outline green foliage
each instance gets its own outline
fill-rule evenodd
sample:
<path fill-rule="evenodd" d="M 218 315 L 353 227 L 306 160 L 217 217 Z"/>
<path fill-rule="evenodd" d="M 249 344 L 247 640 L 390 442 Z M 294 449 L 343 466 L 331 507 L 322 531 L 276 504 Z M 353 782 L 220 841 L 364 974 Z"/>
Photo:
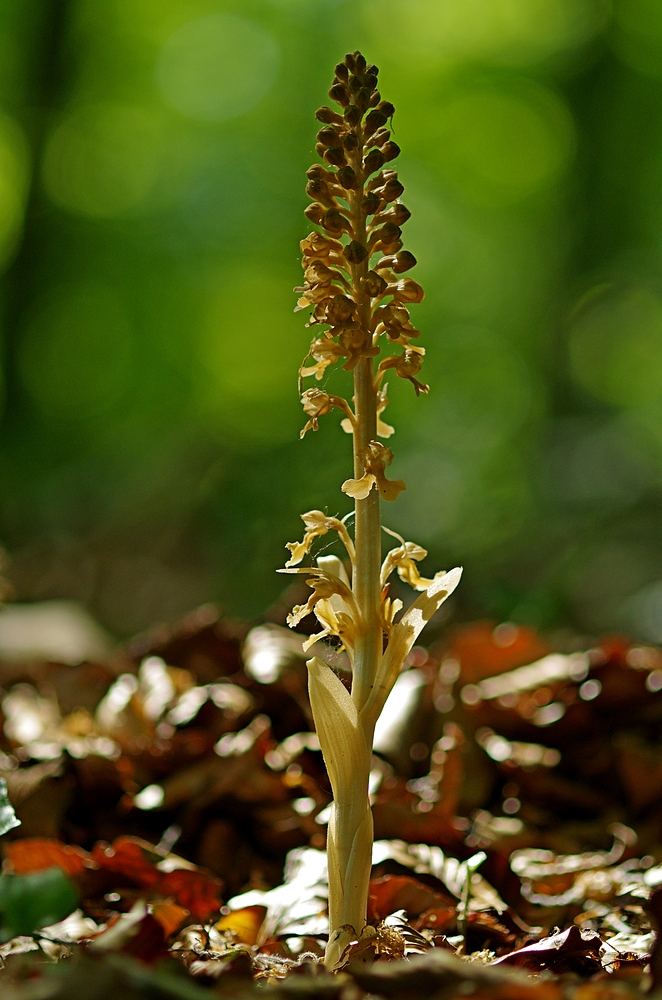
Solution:
<path fill-rule="evenodd" d="M 0 938 L 6 941 L 15 936 L 29 934 L 38 929 L 55 923 L 65 918 L 77 907 L 78 895 L 72 881 L 58 868 L 49 868 L 27 875 L 0 875 Z"/>

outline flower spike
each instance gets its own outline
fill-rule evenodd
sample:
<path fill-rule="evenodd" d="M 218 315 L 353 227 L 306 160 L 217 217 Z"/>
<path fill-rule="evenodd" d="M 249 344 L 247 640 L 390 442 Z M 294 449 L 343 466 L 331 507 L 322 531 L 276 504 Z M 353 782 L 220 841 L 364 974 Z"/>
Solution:
<path fill-rule="evenodd" d="M 373 829 L 367 789 L 375 724 L 419 631 L 458 584 L 462 569 L 423 578 L 417 565 L 427 554 L 423 548 L 390 531 L 398 544 L 381 560 L 380 502 L 393 502 L 406 487 L 404 481 L 385 477 L 394 453 L 377 439 L 390 437 L 395 430 L 380 417 L 388 404 L 385 376 L 389 370 L 412 383 L 417 395 L 429 390 L 418 378 L 426 351 L 413 343 L 420 335 L 412 323 L 408 307 L 423 300 L 423 288 L 409 276 L 417 260 L 403 245 L 402 228 L 411 215 L 400 199 L 404 188 L 391 164 L 401 152 L 388 130 L 395 109 L 377 91 L 378 69 L 355 51 L 337 65 L 329 96 L 339 110 L 324 106 L 315 113 L 319 124 L 316 149 L 321 161 L 308 168 L 306 190 L 311 202 L 304 215 L 316 228 L 301 242 L 304 276 L 295 310 L 309 309 L 308 325 L 316 331 L 299 371 L 299 392 L 307 421 L 300 436 L 318 429 L 320 418 L 335 409 L 342 410 L 341 427 L 353 438 L 353 476 L 342 483 L 342 492 L 354 500 L 354 539 L 341 519 L 314 510 L 302 515 L 306 531 L 301 541 L 287 544 L 290 555 L 283 573 L 304 574 L 312 591 L 306 603 L 293 608 L 287 622 L 294 627 L 312 612 L 322 628 L 306 640 L 304 648 L 332 639 L 345 650 L 351 666 L 350 691 L 319 655 L 308 661 L 310 705 L 334 796 L 328 829 L 329 937 L 324 961 L 331 970 L 341 966 L 351 942 L 362 934 L 366 921 Z M 353 374 L 353 404 L 318 387 L 302 388 L 305 378 L 321 381 L 335 364 Z M 317 538 L 335 530 L 347 551 L 352 578 L 337 555 L 318 556 L 315 567 L 300 566 Z M 388 580 L 393 572 L 420 594 L 402 615 L 402 601 L 388 596 Z M 390 353 L 375 362 L 384 346 Z"/>

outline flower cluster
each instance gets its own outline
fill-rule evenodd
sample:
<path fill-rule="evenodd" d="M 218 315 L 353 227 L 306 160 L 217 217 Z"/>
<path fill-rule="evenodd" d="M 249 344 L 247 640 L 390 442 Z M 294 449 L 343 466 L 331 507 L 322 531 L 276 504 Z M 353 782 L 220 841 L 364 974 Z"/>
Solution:
<path fill-rule="evenodd" d="M 312 592 L 306 604 L 295 606 L 287 619 L 289 626 L 296 627 L 309 613 L 314 613 L 322 627 L 322 632 L 312 635 L 303 646 L 304 650 L 310 648 L 315 642 L 328 636 L 338 637 L 352 664 L 354 659 L 354 635 L 361 617 L 352 589 L 355 548 L 344 521 L 318 510 L 314 510 L 301 515 L 306 530 L 302 541 L 286 544 L 292 555 L 280 573 L 305 574 Z M 394 617 L 402 608 L 402 601 L 388 598 L 388 580 L 395 570 L 401 580 L 420 592 L 429 593 L 431 588 L 439 589 L 439 604 L 453 590 L 459 579 L 459 573 L 454 570 L 451 574 L 441 571 L 432 578 L 425 578 L 420 575 L 416 563 L 427 557 L 427 551 L 416 543 L 405 541 L 403 537 L 387 528 L 382 529 L 401 543 L 388 552 L 381 565 L 380 582 L 382 590 L 382 627 L 387 637 L 391 635 Z M 336 531 L 346 550 L 349 561 L 350 574 L 338 556 L 318 556 L 315 566 L 301 567 L 297 566 L 310 551 L 315 538 L 326 535 L 330 531 Z M 448 583 L 446 592 L 437 586 L 442 579 Z M 425 601 L 420 599 L 412 607 Z"/>
<path fill-rule="evenodd" d="M 297 309 L 312 308 L 308 325 L 329 328 L 314 338 L 299 373 L 300 379 L 312 376 L 321 381 L 328 367 L 344 358 L 343 369 L 353 370 L 361 358 L 376 357 L 380 351 L 380 337 L 403 352 L 386 357 L 377 368 L 377 389 L 387 368 L 393 368 L 398 376 L 410 380 L 419 394 L 429 388 L 417 379 L 425 350 L 410 343 L 420 335 L 412 323 L 407 305 L 422 301 L 423 289 L 413 279 L 399 277 L 417 264 L 414 255 L 402 248 L 401 228 L 411 214 L 399 200 L 404 190 L 395 170 L 385 166 L 401 152 L 386 126 L 394 111 L 393 105 L 381 99 L 377 86 L 378 68 L 368 64 L 360 53 L 353 53 L 337 66 L 329 95 L 343 113 L 322 106 L 315 115 L 323 125 L 318 133 L 316 150 L 325 163 L 310 166 L 306 191 L 312 201 L 304 214 L 324 232 L 314 231 L 301 242 L 305 282 L 299 289 Z M 380 420 L 379 436 L 388 436 L 394 430 Z M 309 395 L 302 394 L 305 412 L 310 416 Z M 352 431 L 351 417 L 342 422 L 346 430 Z M 321 412 L 304 429 L 317 429 L 316 418 Z M 387 404 L 384 392 L 381 409 Z"/>

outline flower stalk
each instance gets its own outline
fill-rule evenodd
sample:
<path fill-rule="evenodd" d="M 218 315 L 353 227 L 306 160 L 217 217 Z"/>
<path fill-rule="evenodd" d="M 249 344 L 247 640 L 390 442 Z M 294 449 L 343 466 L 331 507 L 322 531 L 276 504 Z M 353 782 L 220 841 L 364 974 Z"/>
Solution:
<path fill-rule="evenodd" d="M 402 248 L 401 227 L 411 215 L 399 199 L 404 190 L 395 170 L 385 166 L 401 152 L 386 127 L 395 110 L 377 91 L 378 70 L 355 51 L 338 64 L 329 96 L 341 109 L 320 108 L 315 115 L 321 123 L 316 150 L 324 162 L 309 168 L 307 191 L 312 201 L 304 213 L 318 228 L 302 241 L 304 281 L 296 309 L 312 308 L 308 325 L 323 329 L 313 340 L 299 373 L 299 385 L 312 376 L 320 383 L 329 367 L 343 360 L 343 369 L 353 372 L 354 403 L 315 387 L 302 390 L 302 404 L 308 420 L 300 435 L 319 429 L 319 419 L 337 408 L 343 413 L 342 428 L 353 436 L 353 474 L 340 489 L 354 500 L 354 539 L 344 521 L 315 510 L 302 515 L 306 530 L 302 541 L 288 544 L 291 556 L 282 572 L 306 574 L 312 593 L 306 604 L 295 607 L 287 620 L 292 627 L 313 611 L 323 629 L 308 640 L 304 648 L 331 637 L 345 649 L 351 666 L 351 688 L 318 656 L 308 661 L 311 707 L 334 797 L 328 832 L 329 906 L 330 933 L 324 962 L 332 969 L 342 965 L 348 948 L 365 930 L 373 834 L 368 788 L 375 723 L 421 629 L 458 584 L 462 569 L 438 573 L 431 580 L 421 577 L 415 564 L 427 555 L 426 550 L 385 529 L 399 543 L 381 559 L 380 501 L 394 502 L 406 485 L 385 475 L 393 453 L 377 439 L 390 437 L 394 430 L 380 418 L 388 402 L 384 375 L 390 370 L 413 383 L 417 395 L 429 390 L 418 378 L 425 350 L 411 342 L 420 335 L 411 322 L 408 305 L 423 300 L 423 290 L 413 279 L 399 277 L 417 264 L 413 255 Z M 345 547 L 346 562 L 335 556 L 319 556 L 313 566 L 300 566 L 317 538 L 334 530 Z M 403 603 L 388 596 L 388 580 L 393 571 L 421 594 L 396 622 Z"/>

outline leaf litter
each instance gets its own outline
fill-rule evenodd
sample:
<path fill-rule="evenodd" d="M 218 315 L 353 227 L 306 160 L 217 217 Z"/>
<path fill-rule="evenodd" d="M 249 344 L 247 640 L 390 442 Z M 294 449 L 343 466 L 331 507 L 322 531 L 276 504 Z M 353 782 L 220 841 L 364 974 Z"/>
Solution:
<path fill-rule="evenodd" d="M 558 652 L 529 629 L 477 622 L 410 654 L 377 736 L 370 789 L 376 831 L 367 928 L 346 950 L 342 972 L 331 976 L 321 963 L 328 931 L 325 841 L 331 795 L 307 699 L 303 637 L 268 623 L 247 633 L 204 606 L 171 630 L 160 628 L 139 637 L 104 662 L 69 665 L 36 660 L 1 664 L 0 819 L 4 865 L 0 883 L 0 956 L 4 998 L 168 997 L 307 997 L 498 998 L 604 1000 L 642 996 L 662 987 L 662 948 L 656 943 L 662 908 L 662 653 L 612 636 L 588 651 Z M 318 652 L 342 674 L 342 656 L 318 644 Z"/>

